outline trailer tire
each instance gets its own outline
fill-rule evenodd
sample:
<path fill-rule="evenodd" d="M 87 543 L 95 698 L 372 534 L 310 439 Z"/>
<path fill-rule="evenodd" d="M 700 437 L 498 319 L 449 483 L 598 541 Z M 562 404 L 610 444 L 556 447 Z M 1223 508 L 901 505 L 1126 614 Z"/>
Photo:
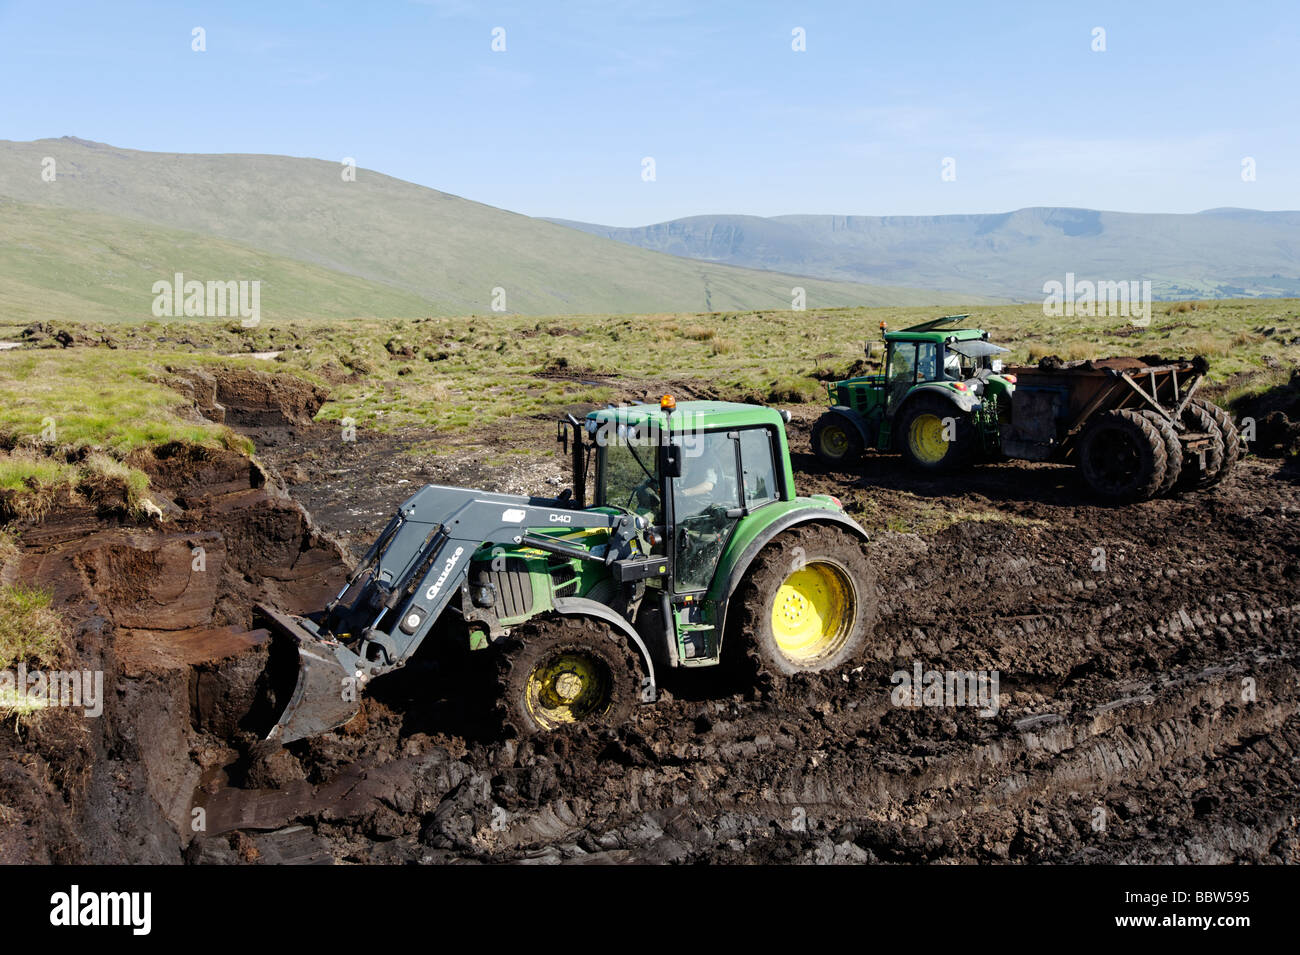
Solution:
<path fill-rule="evenodd" d="M 1152 421 L 1163 437 L 1166 453 L 1166 472 L 1156 495 L 1164 495 L 1170 493 L 1176 485 L 1181 474 L 1183 463 L 1182 447 L 1177 432 L 1170 421 L 1158 412 L 1148 409 L 1141 413 Z"/>
<path fill-rule="evenodd" d="M 976 430 L 970 414 L 960 410 L 950 400 L 923 393 L 909 399 L 895 419 L 894 443 L 909 464 L 921 470 L 933 472 L 951 471 L 967 463 L 973 455 L 977 440 Z M 949 418 L 954 423 L 951 441 L 946 437 Z"/>
<path fill-rule="evenodd" d="M 615 728 L 628 722 L 639 699 L 641 667 L 625 637 L 600 620 L 581 616 L 545 616 L 516 627 L 499 655 L 499 680 L 507 725 L 522 737 L 574 727 Z"/>
<path fill-rule="evenodd" d="M 1160 490 L 1167 471 L 1167 453 L 1164 438 L 1159 429 L 1141 412 L 1128 409 L 1115 409 L 1099 415 L 1090 423 L 1083 436 L 1078 449 L 1078 464 L 1087 483 L 1102 497 L 1117 502 L 1134 502 L 1148 499 Z"/>
<path fill-rule="evenodd" d="M 867 556 L 861 539 L 833 526 L 810 524 L 782 533 L 766 545 L 753 562 L 735 596 L 741 609 L 740 622 L 754 669 L 760 674 L 787 676 L 833 669 L 856 657 L 875 628 L 878 610 L 874 568 Z"/>
<path fill-rule="evenodd" d="M 1224 440 L 1224 453 L 1223 464 L 1218 474 L 1207 486 L 1211 486 L 1221 483 L 1230 476 L 1240 456 L 1242 449 L 1240 433 L 1228 412 L 1221 407 L 1205 398 L 1194 396 L 1191 400 L 1190 404 L 1203 408 L 1210 416 L 1219 428 Z"/>
<path fill-rule="evenodd" d="M 826 467 L 838 467 L 858 462 L 864 451 L 863 441 L 856 427 L 842 415 L 834 412 L 827 412 L 822 415 L 813 426 L 810 441 L 814 455 Z"/>
<path fill-rule="evenodd" d="M 1183 423 L 1190 431 L 1207 433 L 1212 441 L 1205 453 L 1205 465 L 1201 466 L 1200 456 L 1189 454 L 1185 456 L 1181 485 L 1190 489 L 1208 488 L 1222 481 L 1227 475 L 1225 471 L 1226 462 L 1225 435 L 1211 413 L 1193 400 L 1183 410 L 1182 417 Z"/>

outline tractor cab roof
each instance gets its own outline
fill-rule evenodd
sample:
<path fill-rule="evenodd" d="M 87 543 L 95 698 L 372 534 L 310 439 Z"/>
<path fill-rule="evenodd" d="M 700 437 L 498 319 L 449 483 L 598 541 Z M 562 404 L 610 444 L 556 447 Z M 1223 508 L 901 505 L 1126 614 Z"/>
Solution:
<path fill-rule="evenodd" d="M 653 425 L 674 432 L 762 426 L 781 427 L 784 419 L 778 409 L 742 403 L 719 401 L 681 401 L 670 412 L 660 404 L 641 404 L 610 407 L 594 411 L 585 416 L 590 430 L 607 423 L 617 426 Z"/>
<path fill-rule="evenodd" d="M 939 343 L 957 341 L 985 340 L 989 336 L 984 330 L 966 327 L 953 327 L 970 317 L 965 314 L 937 318 L 895 331 L 885 330 L 884 339 L 888 342 L 930 342 Z"/>

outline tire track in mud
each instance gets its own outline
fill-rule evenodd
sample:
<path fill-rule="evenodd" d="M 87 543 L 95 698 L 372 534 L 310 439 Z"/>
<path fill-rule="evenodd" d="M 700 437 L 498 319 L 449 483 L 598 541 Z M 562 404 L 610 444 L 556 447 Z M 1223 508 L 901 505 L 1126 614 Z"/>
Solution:
<path fill-rule="evenodd" d="M 834 701 L 821 700 L 821 720 L 771 725 L 794 699 L 693 703 L 681 714 L 656 713 L 645 735 L 623 734 L 615 741 L 576 737 L 551 752 L 527 742 L 492 748 L 485 765 L 471 754 L 456 762 L 439 755 L 399 758 L 381 767 L 354 768 L 322 787 L 299 786 L 296 799 L 283 791 L 235 795 L 240 827 L 281 827 L 303 818 L 316 823 L 344 856 L 372 859 L 349 820 L 383 817 L 393 840 L 382 852 L 418 858 L 553 859 L 614 852 L 629 859 L 767 858 L 779 849 L 862 862 L 865 855 L 894 860 L 1035 858 L 1021 813 L 1032 821 L 1044 812 L 1082 845 L 1114 789 L 1152 782 L 1168 787 L 1190 760 L 1217 762 L 1296 722 L 1300 709 L 1300 657 L 1245 650 L 1214 667 L 1188 670 L 1072 711 L 1003 716 L 986 729 L 975 716 L 891 707 L 886 692 L 855 672 Z M 1229 628 L 1243 636 L 1294 635 L 1300 607 L 1245 609 Z M 899 737 L 943 739 L 943 721 L 965 723 L 965 735 L 979 738 L 899 752 Z M 408 833 L 393 816 L 422 809 L 420 833 Z M 699 741 L 682 741 L 677 730 L 692 710 Z M 1254 680 L 1255 701 L 1242 701 L 1243 678 Z M 918 831 L 929 834 L 922 848 L 908 847 Z M 851 836 L 825 847 L 830 832 Z M 261 804 L 250 817 L 245 800 Z"/>
<path fill-rule="evenodd" d="M 688 755 L 699 759 L 775 755 L 785 767 L 758 780 L 724 783 L 717 792 L 706 775 L 682 792 L 675 774 L 644 773 L 628 778 L 625 791 L 632 811 L 677 810 L 696 824 L 697 842 L 706 841 L 710 819 L 722 815 L 746 820 L 749 831 L 769 830 L 796 837 L 793 825 L 860 832 L 903 830 L 872 844 L 879 855 L 895 851 L 915 861 L 947 854 L 980 859 L 985 853 L 971 851 L 971 843 L 1007 824 L 1005 817 L 1049 799 L 1080 837 L 1089 832 L 1109 792 L 1117 786 L 1164 779 L 1189 760 L 1233 752 L 1298 719 L 1297 656 L 1250 660 L 1170 681 L 1156 692 L 1112 701 L 1075 720 L 1053 714 L 1019 720 L 1013 730 L 970 750 L 890 762 L 887 751 L 849 753 L 834 750 L 835 730 L 827 730 L 827 749 L 816 750 L 760 736 L 749 744 L 708 746 Z M 555 820 L 571 822 L 570 839 L 580 825 L 569 802 L 547 804 L 528 821 L 514 846 L 527 846 L 529 837 L 556 839 Z M 915 857 L 900 847 L 909 828 L 943 832 L 942 843 Z M 1259 703 L 1242 703 L 1240 677 L 1249 673 L 1258 681 Z"/>

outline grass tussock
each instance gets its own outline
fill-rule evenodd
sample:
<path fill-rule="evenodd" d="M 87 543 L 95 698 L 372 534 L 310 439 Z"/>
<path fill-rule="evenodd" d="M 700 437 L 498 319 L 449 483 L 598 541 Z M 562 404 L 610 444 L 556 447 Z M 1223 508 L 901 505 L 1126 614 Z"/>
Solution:
<path fill-rule="evenodd" d="M 0 671 L 12 671 L 21 663 L 32 669 L 47 670 L 55 667 L 66 657 L 67 623 L 51 605 L 51 597 L 48 592 L 18 585 L 8 586 L 0 585 Z M 10 680 L 0 687 L 0 713 L 21 720 L 46 707 L 48 703 L 43 698 L 19 693 Z"/>
<path fill-rule="evenodd" d="M 20 448 L 10 452 L 0 452 L 0 520 L 38 521 L 44 518 L 59 501 L 80 498 L 100 507 L 117 507 L 134 516 L 143 516 L 150 482 L 146 474 L 102 452 L 91 453 L 81 460 L 68 460 L 29 449 Z"/>
<path fill-rule="evenodd" d="M 67 634 L 67 626 L 61 615 L 51 606 L 51 595 L 46 591 L 21 585 L 0 586 L 0 670 L 9 670 L 22 662 L 31 667 L 48 668 L 55 666 L 62 658 Z"/>
<path fill-rule="evenodd" d="M 19 552 L 17 536 L 13 531 L 7 528 L 0 528 L 0 570 L 17 557 Z"/>

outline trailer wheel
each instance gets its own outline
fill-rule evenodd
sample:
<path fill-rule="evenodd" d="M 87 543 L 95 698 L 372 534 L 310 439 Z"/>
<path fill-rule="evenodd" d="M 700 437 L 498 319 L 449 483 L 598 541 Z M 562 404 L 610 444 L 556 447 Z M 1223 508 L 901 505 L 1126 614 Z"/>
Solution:
<path fill-rule="evenodd" d="M 1170 421 L 1155 410 L 1147 409 L 1142 412 L 1159 430 L 1164 441 L 1166 453 L 1166 471 L 1164 479 L 1156 493 L 1161 496 L 1173 490 L 1181 474 L 1183 463 L 1182 447 L 1177 432 Z"/>
<path fill-rule="evenodd" d="M 1101 496 L 1114 501 L 1139 501 L 1148 499 L 1159 491 L 1167 472 L 1167 455 L 1164 437 L 1154 424 L 1140 412 L 1127 409 L 1116 409 L 1101 414 L 1089 425 L 1079 445 L 1078 462 L 1087 483 Z"/>
<path fill-rule="evenodd" d="M 1231 474 L 1239 458 L 1242 448 L 1240 433 L 1228 412 L 1213 402 L 1195 395 L 1189 403 L 1203 408 L 1210 416 L 1219 428 L 1224 440 L 1224 453 L 1223 464 L 1217 476 L 1206 486 L 1211 486 L 1222 482 Z"/>
<path fill-rule="evenodd" d="M 627 722 L 639 697 L 639 665 L 625 638 L 600 621 L 586 617 L 551 616 L 537 619 L 515 628 L 500 658 L 499 677 L 507 721 L 522 737 L 578 725 L 597 728 L 614 728 Z"/>
<path fill-rule="evenodd" d="M 811 443 L 814 454 L 819 461 L 829 467 L 836 467 L 856 462 L 862 455 L 864 450 L 862 439 L 857 429 L 841 415 L 833 412 L 823 413 L 814 425 L 811 435 Z"/>
<path fill-rule="evenodd" d="M 1226 477 L 1225 436 L 1211 413 L 1193 399 L 1183 410 L 1182 419 L 1189 431 L 1207 433 L 1210 438 L 1210 446 L 1204 453 L 1204 466 L 1202 467 L 1200 455 L 1186 454 L 1181 483 L 1186 488 L 1206 488 L 1217 484 Z"/>
<path fill-rule="evenodd" d="M 781 534 L 759 552 L 736 596 L 741 612 L 741 623 L 758 670 L 787 675 L 832 669 L 855 657 L 876 625 L 877 603 L 874 569 L 864 551 L 861 540 L 837 528 L 820 525 L 808 525 Z"/>
<path fill-rule="evenodd" d="M 929 471 L 948 471 L 966 463 L 973 454 L 976 441 L 975 428 L 970 416 L 945 399 L 922 394 L 910 399 L 895 420 L 894 441 L 908 463 L 915 467 Z"/>

